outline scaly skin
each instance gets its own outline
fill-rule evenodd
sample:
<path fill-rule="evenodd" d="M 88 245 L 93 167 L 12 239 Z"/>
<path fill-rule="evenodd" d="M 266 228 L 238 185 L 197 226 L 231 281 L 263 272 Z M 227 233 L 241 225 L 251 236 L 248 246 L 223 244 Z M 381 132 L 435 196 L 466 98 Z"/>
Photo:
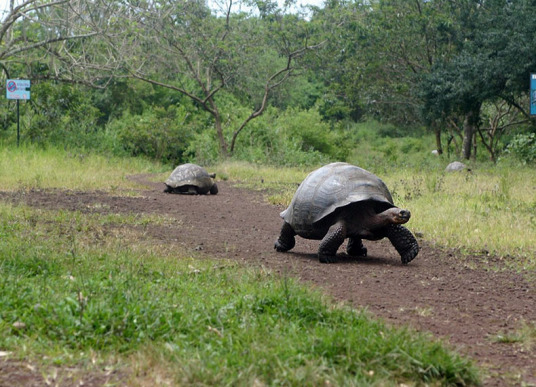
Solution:
<path fill-rule="evenodd" d="M 393 207 L 379 214 L 374 213 L 372 208 L 366 208 L 356 213 L 349 213 L 339 219 L 331 225 L 322 239 L 318 251 L 318 255 L 320 263 L 335 263 L 337 251 L 344 241 L 348 237 L 347 253 L 351 256 L 367 256 L 367 249 L 363 246 L 362 239 L 377 240 L 387 236 L 401 257 L 402 263 L 407 264 L 415 258 L 420 250 L 418 244 L 412 233 L 406 228 L 401 225 L 409 220 L 411 216 L 409 211 Z M 289 223 L 285 222 L 282 227 L 280 235 L 273 247 L 279 252 L 285 252 L 291 250 L 295 245 L 295 237 L 297 233 Z M 310 239 L 317 239 L 315 236 Z"/>
<path fill-rule="evenodd" d="M 391 242 L 401 257 L 402 264 L 406 265 L 414 259 L 417 255 L 420 249 L 420 248 L 416 239 L 410 231 L 405 227 L 399 224 L 397 225 L 391 225 L 385 228 L 385 235 Z"/>
<path fill-rule="evenodd" d="M 282 227 L 279 238 L 276 241 L 274 245 L 274 249 L 279 252 L 285 252 L 291 249 L 295 246 L 295 236 L 296 234 L 292 227 L 286 221 Z"/>
<path fill-rule="evenodd" d="M 331 226 L 328 231 L 326 235 L 323 239 L 319 247 L 318 253 L 319 261 L 322 263 L 332 263 L 336 261 L 336 254 L 338 249 L 344 241 L 346 237 L 346 225 L 344 221 L 339 221 Z"/>

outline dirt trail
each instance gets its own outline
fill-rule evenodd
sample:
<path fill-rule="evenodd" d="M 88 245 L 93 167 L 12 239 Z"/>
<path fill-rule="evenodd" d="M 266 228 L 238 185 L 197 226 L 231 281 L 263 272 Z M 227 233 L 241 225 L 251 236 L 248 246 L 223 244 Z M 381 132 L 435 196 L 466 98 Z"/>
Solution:
<path fill-rule="evenodd" d="M 398 255 L 388 241 L 364 242 L 369 251 L 368 257 L 355 260 L 342 254 L 337 264 L 320 264 L 314 255 L 319 243 L 298 238 L 294 249 L 287 253 L 277 253 L 272 248 L 282 223 L 278 215 L 283 208 L 267 204 L 262 193 L 234 187 L 230 182 L 218 181 L 219 195 L 195 196 L 162 194 L 163 184 L 150 182 L 146 174 L 130 177 L 148 188 L 140 192 L 140 197 L 117 197 L 97 192 L 72 192 L 38 191 L 21 194 L 0 193 L 0 200 L 22 201 L 34 207 L 78 210 L 83 212 L 160 214 L 179 220 L 170 226 L 149 226 L 145 231 L 156 243 L 177 244 L 184 248 L 214 257 L 235 259 L 253 265 L 263 265 L 282 274 L 295 276 L 324 290 L 337 299 L 368 310 L 393 325 L 407 324 L 421 331 L 431 332 L 437 337 L 443 338 L 462 353 L 473 358 L 488 371 L 484 386 L 507 386 L 536 385 L 536 348 L 523 349 L 519 344 L 494 342 L 493 337 L 517 330 L 522 321 L 535 324 L 536 320 L 536 286 L 521 275 L 504 270 L 499 272 L 486 270 L 492 257 L 464 257 L 432 248 L 421 240 L 422 249 L 417 258 L 407 266 L 402 266 Z M 501 259 L 494 259 L 493 266 L 501 266 Z"/>

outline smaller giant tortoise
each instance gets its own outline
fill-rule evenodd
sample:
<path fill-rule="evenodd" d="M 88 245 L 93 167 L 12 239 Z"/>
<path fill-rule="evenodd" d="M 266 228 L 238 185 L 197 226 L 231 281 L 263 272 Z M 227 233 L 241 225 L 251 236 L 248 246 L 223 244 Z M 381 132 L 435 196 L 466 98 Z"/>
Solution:
<path fill-rule="evenodd" d="M 193 195 L 210 193 L 214 195 L 218 193 L 218 188 L 216 183 L 214 182 L 215 174 L 209 174 L 205 169 L 200 166 L 195 164 L 187 163 L 176 167 L 169 177 L 165 182 L 165 187 L 164 192 L 169 193 L 188 194 Z"/>
<path fill-rule="evenodd" d="M 409 211 L 395 207 L 391 194 L 382 180 L 366 170 L 350 164 L 340 162 L 327 165 L 311 172 L 299 186 L 288 208 L 280 214 L 284 221 L 279 237 L 276 241 L 274 248 L 282 253 L 295 247 L 295 234 L 307 239 L 322 240 L 317 253 L 321 263 L 333 263 L 338 249 L 348 237 L 347 252 L 349 256 L 367 256 L 367 250 L 362 243 L 362 239 L 377 240 L 387 237 L 400 255 L 403 264 L 407 264 L 415 258 L 419 251 L 417 240 L 409 230 L 401 225 L 409 221 L 411 215 Z"/>

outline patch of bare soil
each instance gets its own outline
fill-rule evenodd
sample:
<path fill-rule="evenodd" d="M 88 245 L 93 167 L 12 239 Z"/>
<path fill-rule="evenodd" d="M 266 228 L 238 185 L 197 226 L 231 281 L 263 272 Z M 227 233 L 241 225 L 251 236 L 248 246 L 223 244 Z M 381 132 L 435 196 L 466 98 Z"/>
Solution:
<path fill-rule="evenodd" d="M 196 196 L 163 194 L 163 183 L 152 183 L 145 174 L 131 177 L 148 188 L 140 192 L 140 197 L 118 197 L 99 192 L 76 192 L 34 191 L 23 194 L 0 193 L 0 200 L 23 202 L 31 206 L 42 208 L 76 210 L 89 213 L 127 213 L 156 214 L 177 219 L 180 226 L 150 226 L 144 231 L 157 243 L 176 244 L 183 248 L 214 257 L 233 259 L 256 266 L 262 265 L 284 275 L 294 276 L 324 290 L 336 299 L 359 308 L 363 307 L 392 325 L 408 325 L 419 331 L 428 332 L 443 340 L 461 353 L 472 358 L 487 371 L 484 386 L 507 386 L 536 385 L 536 348 L 524 348 L 520 344 L 499 342 L 492 339 L 516 331 L 522 322 L 536 323 L 536 286 L 527 277 L 508 270 L 489 270 L 490 266 L 501 267 L 502 259 L 483 256 L 464 257 L 457 253 L 434 249 L 421 240 L 421 250 L 416 259 L 406 266 L 401 265 L 399 256 L 387 240 L 375 242 L 364 241 L 369 252 L 367 258 L 351 259 L 342 253 L 336 264 L 320 264 L 316 257 L 318 242 L 298 238 L 294 249 L 286 253 L 278 253 L 272 248 L 282 225 L 279 213 L 283 208 L 268 204 L 264 199 L 263 193 L 237 188 L 231 182 L 218 181 L 219 195 Z"/>

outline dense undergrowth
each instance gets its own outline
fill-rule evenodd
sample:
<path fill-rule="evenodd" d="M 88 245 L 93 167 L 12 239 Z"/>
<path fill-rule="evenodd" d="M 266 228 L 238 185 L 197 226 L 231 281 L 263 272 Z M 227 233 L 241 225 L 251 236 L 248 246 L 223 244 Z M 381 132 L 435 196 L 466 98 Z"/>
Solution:
<path fill-rule="evenodd" d="M 132 81 L 124 84 L 120 82 L 105 93 L 99 93 L 79 87 L 41 83 L 32 86 L 32 102 L 21 104 L 20 139 L 22 143 L 45 148 L 51 146 L 70 150 L 74 153 L 95 152 L 108 156 L 145 158 L 169 165 L 175 165 L 189 161 L 205 164 L 216 164 L 226 160 L 229 156 L 234 160 L 256 164 L 290 167 L 309 167 L 335 160 L 347 160 L 369 166 L 411 166 L 419 168 L 431 162 L 428 157 L 436 146 L 433 134 L 417 125 L 406 126 L 370 121 L 357 123 L 349 118 L 336 120 L 323 110 L 321 100 L 283 109 L 270 106 L 258 117 L 251 121 L 237 134 L 233 148 L 223 155 L 212 117 L 183 96 L 178 96 L 171 91 Z M 510 129 L 506 134 L 496 141 L 493 151 L 496 158 L 507 158 L 530 164 L 535 162 L 536 144 L 533 129 L 524 125 Z M 251 113 L 237 98 L 226 92 L 217 98 L 221 108 L 231 112 L 222 124 L 224 142 L 229 146 L 237 128 Z M 14 147 L 17 142 L 16 117 L 14 105 L 8 102 L 0 104 L 0 142 Z M 454 159 L 460 152 L 461 137 L 445 130 L 442 141 L 446 157 Z M 477 161 L 486 161 L 490 156 L 483 144 L 478 140 Z M 116 87 L 121 89 L 121 99 L 114 91 Z"/>

